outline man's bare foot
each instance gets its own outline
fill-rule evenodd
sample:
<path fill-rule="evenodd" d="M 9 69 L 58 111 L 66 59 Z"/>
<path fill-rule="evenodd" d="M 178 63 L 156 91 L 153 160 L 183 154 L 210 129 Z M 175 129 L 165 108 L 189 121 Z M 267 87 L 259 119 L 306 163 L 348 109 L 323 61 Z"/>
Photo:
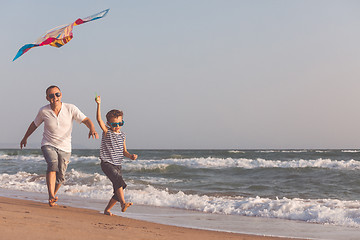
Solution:
<path fill-rule="evenodd" d="M 110 212 L 111 211 L 106 211 L 105 209 L 104 214 L 109 216 L 113 216 L 115 215 Z"/>
<path fill-rule="evenodd" d="M 129 207 L 134 204 L 131 202 L 129 202 L 122 205 L 122 212 L 125 212 L 127 209 Z"/>
<path fill-rule="evenodd" d="M 49 206 L 52 207 L 57 205 L 56 202 L 58 199 L 58 197 L 54 197 L 56 198 L 49 199 Z"/>

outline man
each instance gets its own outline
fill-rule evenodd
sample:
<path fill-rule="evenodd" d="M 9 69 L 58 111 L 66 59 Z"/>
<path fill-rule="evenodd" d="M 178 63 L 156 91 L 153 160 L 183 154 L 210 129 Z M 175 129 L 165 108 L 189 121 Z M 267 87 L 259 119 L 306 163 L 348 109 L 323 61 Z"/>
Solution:
<path fill-rule="evenodd" d="M 62 94 L 59 87 L 53 85 L 46 89 L 46 98 L 50 104 L 41 107 L 34 121 L 31 123 L 20 144 L 21 149 L 26 146 L 28 137 L 35 131 L 40 124 L 44 122 L 44 130 L 41 148 L 48 167 L 47 168 L 46 180 L 48 189 L 49 199 L 49 204 L 51 207 L 55 205 L 57 200 L 56 194 L 64 180 L 66 170 L 71 154 L 71 139 L 72 125 L 73 119 L 79 123 L 84 123 L 89 129 L 89 137 L 98 138 L 98 135 L 91 120 L 82 113 L 75 105 L 61 102 Z"/>

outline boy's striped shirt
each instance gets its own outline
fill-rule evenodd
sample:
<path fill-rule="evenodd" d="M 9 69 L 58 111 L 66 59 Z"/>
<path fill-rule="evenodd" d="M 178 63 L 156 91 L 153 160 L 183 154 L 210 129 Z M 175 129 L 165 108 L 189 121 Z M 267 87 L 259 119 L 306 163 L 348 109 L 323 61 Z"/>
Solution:
<path fill-rule="evenodd" d="M 106 134 L 103 131 L 100 152 L 100 160 L 106 162 L 108 162 L 114 165 L 121 165 L 124 157 L 123 154 L 124 148 L 125 134 L 121 132 L 120 133 L 116 133 L 109 129 L 108 130 Z"/>

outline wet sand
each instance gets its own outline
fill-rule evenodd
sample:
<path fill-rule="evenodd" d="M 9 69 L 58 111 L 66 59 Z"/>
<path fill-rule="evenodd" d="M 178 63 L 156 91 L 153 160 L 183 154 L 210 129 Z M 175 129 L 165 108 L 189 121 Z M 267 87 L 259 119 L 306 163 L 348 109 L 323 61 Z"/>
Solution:
<path fill-rule="evenodd" d="M 44 240 L 59 239 L 75 239 L 79 240 L 100 239 L 120 239 L 138 240 L 143 239 L 176 240 L 192 239 L 203 240 L 225 239 L 244 240 L 263 240 L 267 239 L 280 240 L 291 239 L 289 238 L 282 238 L 241 234 L 193 229 L 159 224 L 116 216 L 107 216 L 94 210 L 70 207 L 62 205 L 50 207 L 46 204 L 34 201 L 14 199 L 12 198 L 0 197 L 0 231 L 2 240 L 19 239 L 23 240 L 30 239 Z"/>

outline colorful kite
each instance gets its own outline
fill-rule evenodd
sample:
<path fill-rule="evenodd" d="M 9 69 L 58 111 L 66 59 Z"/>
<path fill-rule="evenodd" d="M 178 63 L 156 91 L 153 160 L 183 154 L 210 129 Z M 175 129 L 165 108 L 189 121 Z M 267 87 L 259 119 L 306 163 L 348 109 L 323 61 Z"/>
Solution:
<path fill-rule="evenodd" d="M 95 20 L 99 19 L 103 17 L 108 13 L 109 9 L 103 11 L 88 17 L 82 19 L 80 18 L 75 21 L 75 22 L 68 25 L 64 25 L 54 28 L 50 30 L 43 36 L 38 39 L 35 43 L 31 44 L 27 44 L 20 48 L 17 54 L 14 58 L 13 61 L 14 61 L 32 48 L 40 46 L 50 45 L 51 46 L 59 48 L 66 44 L 67 43 L 73 38 L 73 34 L 72 31 L 74 26 L 89 22 Z"/>

